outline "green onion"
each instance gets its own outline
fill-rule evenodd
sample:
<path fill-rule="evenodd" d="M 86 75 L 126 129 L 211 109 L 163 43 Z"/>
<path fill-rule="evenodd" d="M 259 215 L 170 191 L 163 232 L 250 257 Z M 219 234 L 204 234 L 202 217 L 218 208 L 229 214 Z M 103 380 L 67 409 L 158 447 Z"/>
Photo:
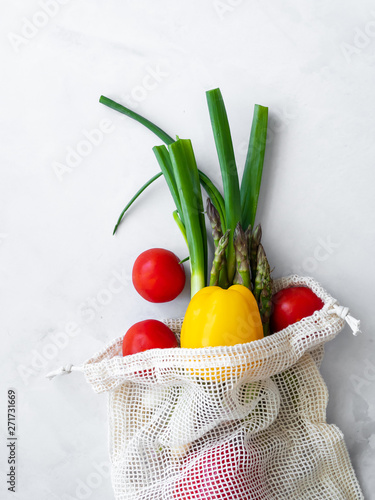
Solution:
<path fill-rule="evenodd" d="M 115 226 L 113 232 L 113 234 L 115 234 L 118 228 L 119 224 L 120 224 L 125 213 L 139 196 L 148 186 L 162 175 L 162 172 L 159 172 L 159 173 L 155 175 L 140 188 L 128 203 L 125 207 L 121 213 Z"/>
<path fill-rule="evenodd" d="M 221 225 L 225 230 L 225 214 L 224 201 L 222 196 L 218 189 L 214 185 L 210 179 L 202 172 L 198 169 L 201 184 L 204 189 L 211 200 L 213 204 L 218 211 L 220 216 Z M 118 227 L 122 221 L 125 214 L 128 209 L 140 194 L 151 184 L 158 178 L 163 174 L 160 172 L 154 176 L 141 187 L 126 206 L 121 213 L 116 224 L 113 234 L 117 231 Z"/>
<path fill-rule="evenodd" d="M 183 236 L 187 246 L 188 246 L 188 243 L 186 234 L 186 230 L 184 225 L 182 222 L 177 210 L 175 210 L 172 215 Z"/>
<path fill-rule="evenodd" d="M 189 256 L 185 258 L 180 261 L 179 264 L 183 264 L 183 263 L 188 261 L 189 260 Z"/>
<path fill-rule="evenodd" d="M 154 146 L 153 150 L 166 181 L 174 201 L 180 218 L 183 225 L 184 225 L 184 218 L 181 207 L 180 200 L 172 164 L 169 153 L 167 149 L 164 145 L 159 146 Z"/>
<path fill-rule="evenodd" d="M 247 227 L 250 225 L 254 227 L 261 182 L 264 160 L 267 134 L 268 114 L 268 108 L 260 105 L 255 105 L 252 125 L 247 156 L 245 163 L 244 171 L 241 183 L 242 226 Z"/>
<path fill-rule="evenodd" d="M 104 96 L 100 96 L 99 102 L 135 120 L 143 125 L 155 134 L 164 142 L 168 145 L 174 142 L 174 139 L 166 133 L 156 125 L 147 119 L 138 114 L 126 107 Z"/>
<path fill-rule="evenodd" d="M 138 114 L 126 107 L 104 96 L 100 96 L 99 102 L 129 117 L 142 124 L 168 145 L 174 142 L 174 139 L 158 126 L 149 120 Z M 200 181 L 207 194 L 211 199 L 220 216 L 222 226 L 224 231 L 226 226 L 225 221 L 225 214 L 224 201 L 222 196 L 218 189 L 214 185 L 207 175 L 199 170 Z M 130 203 L 125 208 L 121 214 L 114 232 L 115 232 L 126 211 L 140 193 L 137 193 Z M 153 182 L 156 178 L 152 178 L 144 187 L 141 192 Z"/>
<path fill-rule="evenodd" d="M 202 288 L 206 286 L 207 268 L 207 239 L 203 208 L 203 204 L 199 179 L 199 175 L 192 146 L 190 140 L 179 139 L 169 146 L 169 151 L 173 167 L 174 174 L 178 189 L 182 211 L 185 222 L 186 233 L 190 257 L 191 279 L 191 297 Z"/>
<path fill-rule="evenodd" d="M 228 277 L 230 282 L 232 281 L 236 267 L 236 262 L 233 241 L 233 232 L 237 224 L 241 219 L 241 212 L 240 191 L 237 171 L 233 147 L 229 125 L 223 99 L 219 89 L 213 89 L 206 93 L 212 128 L 220 166 L 223 184 L 225 204 L 226 226 L 231 232 L 228 246 L 227 255 Z"/>

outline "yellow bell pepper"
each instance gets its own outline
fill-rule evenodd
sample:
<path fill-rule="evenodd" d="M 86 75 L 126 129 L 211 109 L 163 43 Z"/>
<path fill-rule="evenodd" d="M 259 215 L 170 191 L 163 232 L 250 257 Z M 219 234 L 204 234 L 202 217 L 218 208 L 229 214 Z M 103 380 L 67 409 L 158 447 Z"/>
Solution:
<path fill-rule="evenodd" d="M 198 348 L 212 346 L 229 346 L 244 343 L 263 338 L 263 329 L 259 310 L 255 299 L 251 291 L 243 285 L 233 285 L 227 289 L 223 289 L 217 286 L 209 286 L 201 289 L 194 295 L 188 306 L 183 323 L 181 333 L 181 347 L 188 348 Z"/>

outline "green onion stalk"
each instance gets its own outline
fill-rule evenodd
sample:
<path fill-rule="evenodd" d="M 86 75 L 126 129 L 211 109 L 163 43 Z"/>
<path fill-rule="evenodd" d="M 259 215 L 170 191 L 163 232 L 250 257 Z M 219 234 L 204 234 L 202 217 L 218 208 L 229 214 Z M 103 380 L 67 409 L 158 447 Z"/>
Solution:
<path fill-rule="evenodd" d="M 175 178 L 181 209 L 181 215 L 183 218 L 186 231 L 190 259 L 191 277 L 191 295 L 192 297 L 202 288 L 206 286 L 207 267 L 207 239 L 202 197 L 201 193 L 199 175 L 191 142 L 190 140 L 183 139 L 179 139 L 169 146 L 169 152 Z M 161 148 L 165 146 L 154 147 L 155 154 Z"/>
<path fill-rule="evenodd" d="M 121 213 L 114 228 L 113 233 L 114 234 L 115 234 L 124 216 L 127 211 L 144 190 L 162 175 L 162 172 L 159 172 L 159 173 L 155 175 L 141 187 L 127 204 Z"/>
<path fill-rule="evenodd" d="M 262 176 L 265 153 L 268 121 L 268 108 L 260 105 L 255 105 L 248 149 L 241 185 L 242 226 L 247 227 L 250 225 L 254 227 Z"/>
<path fill-rule="evenodd" d="M 232 282 L 236 268 L 236 264 L 235 251 L 233 241 L 233 234 L 237 223 L 241 221 L 241 210 L 240 189 L 236 164 L 233 146 L 228 119 L 223 99 L 219 88 L 206 92 L 207 101 L 216 148 L 221 171 L 224 192 L 225 208 L 225 216 L 227 227 L 231 232 L 227 252 L 227 268 L 229 281 Z"/>

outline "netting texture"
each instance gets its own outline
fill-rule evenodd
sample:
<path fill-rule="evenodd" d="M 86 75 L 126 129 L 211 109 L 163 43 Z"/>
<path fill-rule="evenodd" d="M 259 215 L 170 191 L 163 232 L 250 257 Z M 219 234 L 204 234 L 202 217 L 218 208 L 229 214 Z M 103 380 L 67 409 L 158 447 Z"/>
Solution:
<path fill-rule="evenodd" d="M 116 500 L 181 500 L 185 499 L 214 500 L 224 499 L 249 500 L 342 500 L 363 499 L 362 494 L 350 461 L 341 431 L 334 425 L 326 424 L 327 389 L 319 371 L 324 351 L 324 343 L 334 338 L 343 329 L 344 321 L 330 311 L 335 301 L 314 279 L 293 276 L 274 281 L 274 291 L 297 285 L 308 286 L 324 301 L 323 309 L 277 333 L 258 341 L 234 346 L 193 349 L 156 349 L 125 357 L 121 355 L 122 336 L 84 364 L 85 376 L 96 392 L 109 392 L 109 435 L 113 485 Z M 178 337 L 182 319 L 165 321 Z"/>

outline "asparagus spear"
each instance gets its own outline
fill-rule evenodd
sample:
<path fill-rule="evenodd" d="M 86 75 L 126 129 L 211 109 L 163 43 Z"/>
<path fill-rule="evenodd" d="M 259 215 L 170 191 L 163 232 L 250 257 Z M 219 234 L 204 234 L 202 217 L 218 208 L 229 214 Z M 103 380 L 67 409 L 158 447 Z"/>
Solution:
<path fill-rule="evenodd" d="M 218 247 L 219 241 L 223 234 L 223 230 L 219 213 L 213 204 L 210 198 L 207 198 L 207 206 L 206 211 L 211 225 L 212 231 L 213 240 L 214 240 L 215 249 Z M 219 279 L 218 284 L 223 288 L 228 288 L 229 284 L 228 277 L 226 255 L 225 250 L 221 256 L 221 267 L 219 275 Z"/>
<path fill-rule="evenodd" d="M 252 231 L 252 226 L 250 225 L 246 228 L 245 235 L 248 247 L 248 252 L 250 251 L 250 247 Z"/>
<path fill-rule="evenodd" d="M 220 218 L 219 213 L 215 207 L 212 203 L 210 198 L 207 198 L 207 203 L 206 207 L 207 215 L 211 225 L 212 230 L 212 234 L 214 242 L 215 248 L 217 247 L 220 239 L 223 235 Z"/>
<path fill-rule="evenodd" d="M 227 260 L 225 252 L 224 251 L 222 258 L 222 266 L 220 271 L 219 282 L 219 286 L 224 289 L 227 289 L 230 285 L 228 277 Z"/>
<path fill-rule="evenodd" d="M 270 267 L 262 244 L 259 244 L 257 259 L 257 270 L 255 278 L 255 282 L 254 295 L 257 300 L 262 322 L 265 337 L 269 334 L 269 322 L 271 313 L 272 299 L 272 280 Z"/>
<path fill-rule="evenodd" d="M 245 231 L 245 235 L 247 246 L 248 258 L 250 271 L 250 275 L 251 285 L 252 283 L 251 289 L 253 289 L 253 278 L 251 268 L 250 253 L 250 249 L 252 233 L 252 227 L 250 224 Z"/>
<path fill-rule="evenodd" d="M 251 290 L 250 267 L 248 257 L 248 250 L 247 239 L 243 230 L 240 223 L 238 222 L 235 228 L 234 233 L 234 243 L 236 262 L 236 273 L 232 284 L 240 284 L 245 286 Z"/>
<path fill-rule="evenodd" d="M 263 326 L 263 330 L 264 336 L 268 336 L 270 332 L 270 320 L 272 304 L 272 278 L 263 289 L 260 295 L 259 306 L 260 313 Z"/>
<path fill-rule="evenodd" d="M 220 271 L 221 271 L 223 264 L 223 260 L 225 257 L 225 251 L 228 245 L 229 239 L 230 230 L 228 230 L 220 239 L 216 248 L 210 277 L 210 286 L 217 286 L 219 282 Z"/>
<path fill-rule="evenodd" d="M 252 280 L 253 287 L 255 288 L 255 280 L 257 272 L 258 253 L 258 249 L 261 241 L 262 233 L 261 225 L 259 224 L 255 228 L 251 236 L 249 252 L 249 256 L 251 272 Z"/>
<path fill-rule="evenodd" d="M 255 278 L 254 295 L 256 299 L 257 303 L 259 303 L 260 294 L 264 286 L 267 274 L 267 267 L 268 261 L 267 261 L 263 246 L 260 243 L 259 246 L 257 256 L 257 262 Z"/>

